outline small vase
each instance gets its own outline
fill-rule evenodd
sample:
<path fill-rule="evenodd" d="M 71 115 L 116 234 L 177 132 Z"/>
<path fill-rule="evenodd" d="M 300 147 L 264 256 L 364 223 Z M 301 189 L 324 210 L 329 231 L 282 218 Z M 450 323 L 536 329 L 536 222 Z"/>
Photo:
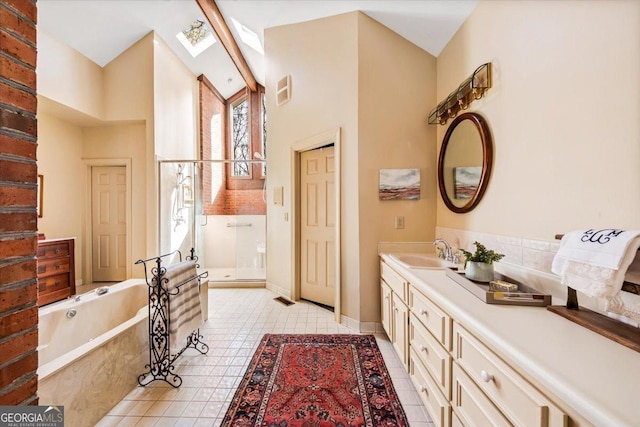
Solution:
<path fill-rule="evenodd" d="M 475 281 L 484 282 L 488 282 L 494 279 L 494 265 L 482 262 L 478 262 L 468 261 L 465 271 L 465 276 L 469 279 Z"/>

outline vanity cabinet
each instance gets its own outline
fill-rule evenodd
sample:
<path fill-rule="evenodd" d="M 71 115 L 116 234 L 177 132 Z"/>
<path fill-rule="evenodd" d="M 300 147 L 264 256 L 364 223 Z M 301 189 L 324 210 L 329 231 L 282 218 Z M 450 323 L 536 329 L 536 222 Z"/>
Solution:
<path fill-rule="evenodd" d="M 64 299 L 75 294 L 75 273 L 74 250 L 74 239 L 52 239 L 38 241 L 37 258 L 38 305 L 40 306 Z"/>
<path fill-rule="evenodd" d="M 381 305 L 381 312 L 383 320 L 383 326 L 395 349 L 400 357 L 405 369 L 408 369 L 408 322 L 409 310 L 406 301 L 408 282 L 401 276 L 385 263 L 381 263 L 381 290 L 382 294 Z"/>
<path fill-rule="evenodd" d="M 564 426 L 567 418 L 565 414 L 539 391 L 525 380 L 497 355 L 459 324 L 454 323 L 454 343 L 453 354 L 456 365 L 463 369 L 473 381 L 468 388 L 476 387 L 478 391 L 488 396 L 498 409 L 518 426 Z"/>
<path fill-rule="evenodd" d="M 569 422 L 568 416 L 554 403 L 521 375 L 500 355 L 487 347 L 482 341 L 467 330 L 462 322 L 451 316 L 430 298 L 423 286 L 416 286 L 383 261 L 381 265 L 382 305 L 383 325 L 401 358 L 407 358 L 406 366 L 411 379 L 434 423 L 437 427 L 490 426 L 507 426 L 566 427 Z M 401 336 L 404 327 L 399 323 L 406 325 L 407 339 L 403 342 Z"/>

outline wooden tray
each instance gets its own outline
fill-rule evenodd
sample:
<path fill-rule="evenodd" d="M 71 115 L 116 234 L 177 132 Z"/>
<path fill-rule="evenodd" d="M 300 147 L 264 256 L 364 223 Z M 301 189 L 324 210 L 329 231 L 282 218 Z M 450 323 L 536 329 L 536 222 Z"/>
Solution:
<path fill-rule="evenodd" d="M 470 280 L 464 275 L 464 271 L 457 271 L 447 268 L 446 275 L 469 291 L 485 303 L 490 304 L 546 307 L 551 304 L 551 295 L 541 293 L 535 289 L 527 286 L 499 273 L 494 274 L 495 280 L 504 280 L 518 285 L 518 291 L 514 292 L 501 292 L 489 290 L 489 282 L 479 282 Z"/>

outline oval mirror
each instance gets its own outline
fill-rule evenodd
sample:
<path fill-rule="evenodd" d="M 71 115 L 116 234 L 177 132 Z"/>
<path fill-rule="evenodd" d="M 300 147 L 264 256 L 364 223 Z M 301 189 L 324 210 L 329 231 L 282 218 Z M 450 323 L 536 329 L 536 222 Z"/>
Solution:
<path fill-rule="evenodd" d="M 458 213 L 465 213 L 471 211 L 480 201 L 486 189 L 490 175 L 492 162 L 492 141 L 486 121 L 478 113 L 464 113 L 454 119 L 444 137 L 438 163 L 438 182 L 441 195 L 446 206 L 452 211 Z"/>

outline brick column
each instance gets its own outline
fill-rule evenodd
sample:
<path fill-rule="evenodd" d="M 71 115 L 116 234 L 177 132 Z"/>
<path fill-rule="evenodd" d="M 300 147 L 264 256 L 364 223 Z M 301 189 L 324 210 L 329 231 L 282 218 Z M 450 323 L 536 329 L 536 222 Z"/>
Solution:
<path fill-rule="evenodd" d="M 37 143 L 36 100 L 36 30 L 37 8 L 35 0 L 1 0 L 0 5 L 0 405 L 38 404 L 37 391 L 37 371 L 38 319 L 36 270 L 37 226 L 36 197 L 37 174 L 36 153 Z"/>

